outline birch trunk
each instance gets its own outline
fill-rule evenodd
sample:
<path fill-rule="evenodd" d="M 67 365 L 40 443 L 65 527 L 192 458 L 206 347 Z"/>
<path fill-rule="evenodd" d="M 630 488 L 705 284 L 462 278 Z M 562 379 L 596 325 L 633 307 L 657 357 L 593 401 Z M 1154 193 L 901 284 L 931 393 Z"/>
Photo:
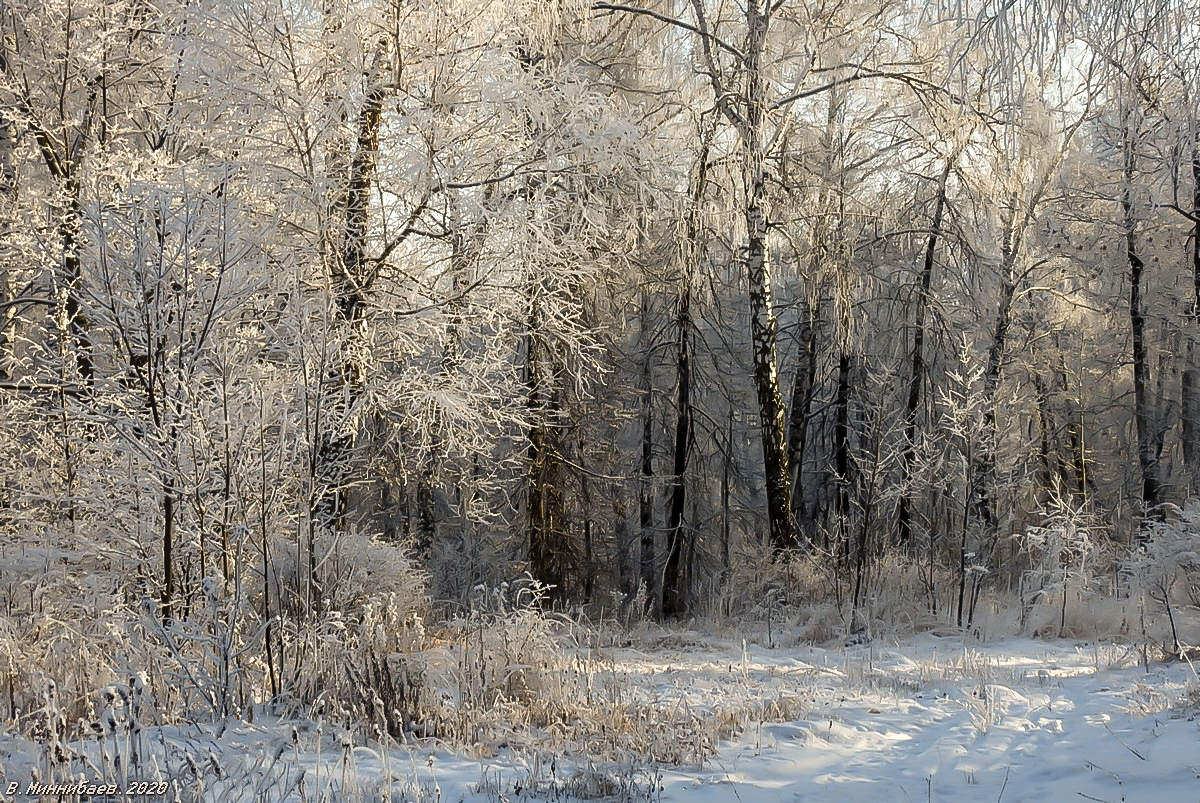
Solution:
<path fill-rule="evenodd" d="M 758 400 L 770 540 L 774 550 L 792 549 L 797 545 L 791 511 L 792 491 L 784 407 L 779 386 L 777 366 L 777 320 L 774 309 L 773 278 L 768 252 L 767 177 L 765 145 L 766 86 L 760 69 L 769 22 L 770 6 L 751 2 L 746 11 L 748 30 L 745 63 L 746 70 L 745 119 L 742 135 L 746 200 L 744 214 L 747 235 L 746 262 L 753 356 L 753 372 Z"/>

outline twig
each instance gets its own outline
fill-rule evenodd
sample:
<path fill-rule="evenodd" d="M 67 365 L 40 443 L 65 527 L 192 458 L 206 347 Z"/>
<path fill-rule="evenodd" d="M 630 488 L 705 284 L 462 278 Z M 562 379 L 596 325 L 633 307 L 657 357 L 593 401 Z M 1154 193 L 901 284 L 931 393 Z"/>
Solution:
<path fill-rule="evenodd" d="M 1104 728 L 1127 750 L 1142 761 L 1146 760 L 1145 756 L 1140 753 L 1125 743 L 1120 737 L 1115 734 L 1107 724 L 1104 724 Z"/>
<path fill-rule="evenodd" d="M 1007 786 L 1011 769 L 1011 765 L 1006 768 L 1006 772 L 1005 777 L 1003 782 L 997 799 L 997 803 L 1001 803 L 1003 796 Z"/>

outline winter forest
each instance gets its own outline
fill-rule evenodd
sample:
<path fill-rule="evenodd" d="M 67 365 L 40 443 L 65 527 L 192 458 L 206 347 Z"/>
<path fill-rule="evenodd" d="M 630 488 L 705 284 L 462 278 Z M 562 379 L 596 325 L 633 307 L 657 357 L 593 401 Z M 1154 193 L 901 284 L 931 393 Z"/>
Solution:
<path fill-rule="evenodd" d="M 1182 0 L 0 0 L 0 800 L 294 801 L 1200 800 L 1200 765 L 1200 394 L 1200 4 Z"/>

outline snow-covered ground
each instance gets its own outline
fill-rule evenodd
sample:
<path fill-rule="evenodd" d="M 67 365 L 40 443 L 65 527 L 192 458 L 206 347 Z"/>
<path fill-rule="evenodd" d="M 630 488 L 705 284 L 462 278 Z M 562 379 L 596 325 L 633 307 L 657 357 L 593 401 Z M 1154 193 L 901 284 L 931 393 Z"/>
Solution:
<path fill-rule="evenodd" d="M 1200 801 L 1200 717 L 1180 700 L 1197 686 L 1195 671 L 1185 663 L 1143 665 L 1138 649 L 1121 645 L 1014 639 L 990 644 L 926 635 L 900 642 L 829 649 L 810 647 L 771 649 L 676 632 L 649 646 L 580 651 L 594 667 L 592 693 L 605 694 L 620 688 L 626 705 L 678 709 L 677 722 L 754 714 L 740 732 L 715 747 L 704 743 L 703 728 L 664 735 L 680 742 L 674 754 L 683 766 L 643 760 L 597 761 L 564 730 L 552 751 L 514 738 L 511 744 L 481 744 L 456 754 L 430 741 L 381 748 L 350 743 L 332 724 L 266 722 L 165 729 L 143 737 L 163 751 L 220 767 L 209 774 L 207 798 L 302 799 L 373 797 L 389 789 L 396 800 L 479 801 L 562 800 L 580 797 L 675 801 L 989 801 Z M 0 737 L 0 762 L 6 782 L 27 783 L 33 752 L 27 743 Z"/>
<path fill-rule="evenodd" d="M 852 650 L 839 657 L 820 650 L 799 650 L 783 655 L 755 652 L 750 659 L 764 671 L 784 672 L 814 691 L 816 706 L 803 721 L 767 725 L 721 751 L 721 768 L 713 773 L 671 773 L 666 796 L 672 799 L 845 801 L 926 800 L 963 801 L 1054 801 L 1089 798 L 1108 801 L 1200 801 L 1200 722 L 1192 715 L 1165 707 L 1177 701 L 1193 674 L 1187 666 L 1129 667 L 1137 658 L 1123 647 L 1021 641 L 963 648 L 961 640 L 926 637 L 901 647 Z"/>

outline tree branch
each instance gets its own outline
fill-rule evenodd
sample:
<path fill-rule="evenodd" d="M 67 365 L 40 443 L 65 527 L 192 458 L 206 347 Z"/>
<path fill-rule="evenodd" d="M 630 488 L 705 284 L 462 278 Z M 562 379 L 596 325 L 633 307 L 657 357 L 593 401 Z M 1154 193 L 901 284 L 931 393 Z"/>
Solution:
<path fill-rule="evenodd" d="M 697 34 L 733 55 L 737 59 L 742 60 L 744 57 L 740 50 L 706 30 L 703 21 L 700 27 L 694 26 L 680 19 L 671 17 L 649 9 L 619 4 L 601 2 L 593 4 L 592 9 L 596 11 L 621 12 L 647 16 L 665 23 Z"/>
<path fill-rule="evenodd" d="M 52 306 L 55 302 L 51 299 L 29 296 L 24 296 L 11 299 L 0 303 L 0 312 L 3 312 L 12 307 L 25 304 L 34 305 L 38 304 L 46 306 Z"/>
<path fill-rule="evenodd" d="M 891 71 L 868 70 L 858 67 L 855 73 L 839 78 L 816 87 L 797 92 L 772 104 L 771 110 L 778 109 L 800 100 L 825 92 L 838 86 L 871 78 L 879 78 L 901 82 L 915 89 L 919 88 L 945 96 L 959 106 L 971 107 L 965 99 L 934 83 L 908 74 Z"/>

